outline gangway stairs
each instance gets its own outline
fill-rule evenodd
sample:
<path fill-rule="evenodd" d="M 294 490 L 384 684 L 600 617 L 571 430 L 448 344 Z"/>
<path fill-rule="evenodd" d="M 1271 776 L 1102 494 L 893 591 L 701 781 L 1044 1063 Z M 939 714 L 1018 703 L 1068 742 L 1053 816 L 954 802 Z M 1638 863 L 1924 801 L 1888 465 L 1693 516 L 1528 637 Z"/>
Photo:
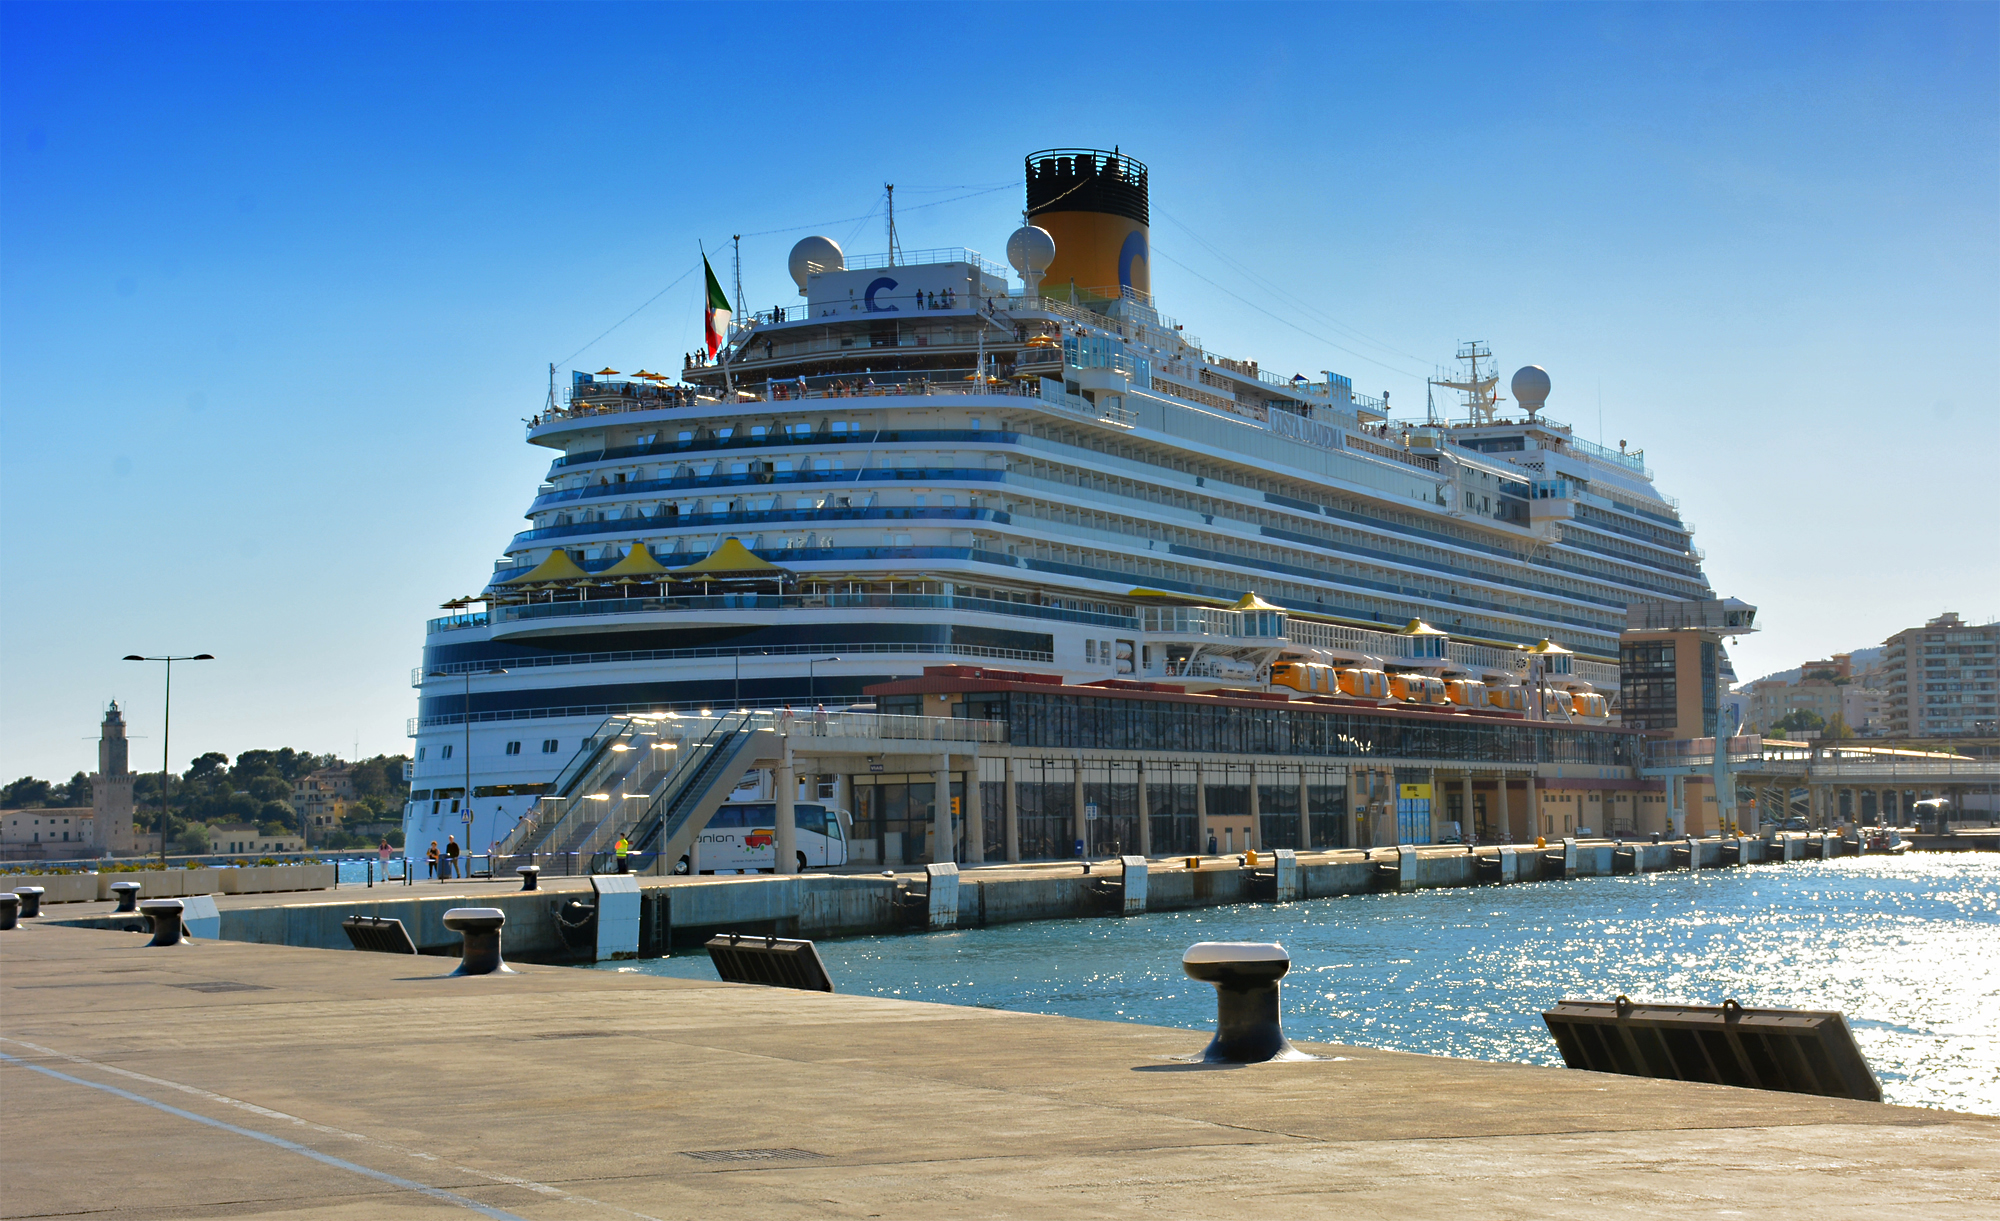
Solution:
<path fill-rule="evenodd" d="M 607 821 L 623 820 L 627 801 L 647 802 L 676 767 L 672 752 L 682 734 L 675 718 L 619 716 L 607 718 L 588 738 L 538 802 L 531 816 L 520 821 L 500 844 L 500 856 L 532 857 L 575 853 Z"/>
<path fill-rule="evenodd" d="M 641 816 L 620 829 L 634 851 L 654 856 L 648 872 L 674 873 L 682 857 L 690 854 L 697 837 L 744 774 L 763 757 L 775 758 L 783 748 L 769 712 L 742 712 L 720 716 L 702 739 L 682 745 L 676 765 Z"/>

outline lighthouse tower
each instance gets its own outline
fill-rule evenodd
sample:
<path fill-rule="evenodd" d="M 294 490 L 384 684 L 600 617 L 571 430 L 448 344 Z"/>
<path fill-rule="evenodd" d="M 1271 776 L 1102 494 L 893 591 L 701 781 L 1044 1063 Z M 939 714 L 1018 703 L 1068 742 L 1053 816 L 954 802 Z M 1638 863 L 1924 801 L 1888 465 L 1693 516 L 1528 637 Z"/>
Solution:
<path fill-rule="evenodd" d="M 109 706 L 101 726 L 98 771 L 90 776 L 96 845 L 99 851 L 115 855 L 134 855 L 143 851 L 133 825 L 135 776 L 129 770 L 126 728 L 120 708 L 114 699 Z"/>

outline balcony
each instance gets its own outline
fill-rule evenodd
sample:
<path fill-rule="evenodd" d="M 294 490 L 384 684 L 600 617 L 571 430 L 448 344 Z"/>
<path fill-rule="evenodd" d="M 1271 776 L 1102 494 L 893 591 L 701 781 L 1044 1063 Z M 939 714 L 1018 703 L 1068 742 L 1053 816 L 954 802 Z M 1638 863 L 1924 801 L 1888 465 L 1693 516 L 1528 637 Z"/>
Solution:
<path fill-rule="evenodd" d="M 1139 629 L 1138 618 L 1057 607 L 948 594 L 837 593 L 798 594 L 750 593 L 655 597 L 610 597 L 498 607 L 493 613 L 497 624 L 579 616 L 642 614 L 682 614 L 747 611 L 776 612 L 843 610 L 956 610 L 1037 620 L 1076 623 L 1130 631 Z"/>

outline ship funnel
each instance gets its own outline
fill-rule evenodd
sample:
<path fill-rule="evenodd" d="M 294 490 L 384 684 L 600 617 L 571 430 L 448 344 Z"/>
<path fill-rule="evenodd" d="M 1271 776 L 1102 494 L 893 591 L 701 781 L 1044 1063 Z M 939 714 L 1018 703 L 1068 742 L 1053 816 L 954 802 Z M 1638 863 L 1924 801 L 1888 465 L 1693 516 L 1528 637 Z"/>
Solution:
<path fill-rule="evenodd" d="M 1105 300 L 1125 297 L 1150 302 L 1150 257 L 1148 167 L 1116 150 L 1051 149 L 1030 154 L 1026 160 L 1027 210 L 1030 224 L 1047 232 L 1053 240 L 1054 254 L 1044 273 L 1045 292 L 1052 296 Z"/>

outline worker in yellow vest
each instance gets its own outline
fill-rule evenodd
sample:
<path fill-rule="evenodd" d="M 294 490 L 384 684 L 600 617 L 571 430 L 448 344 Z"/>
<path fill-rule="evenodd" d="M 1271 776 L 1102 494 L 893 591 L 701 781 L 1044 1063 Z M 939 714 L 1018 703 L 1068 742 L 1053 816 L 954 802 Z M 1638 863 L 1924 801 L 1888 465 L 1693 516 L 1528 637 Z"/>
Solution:
<path fill-rule="evenodd" d="M 621 874 L 627 873 L 627 856 L 629 849 L 628 840 L 621 834 L 615 844 L 614 849 L 616 860 L 616 873 Z"/>

